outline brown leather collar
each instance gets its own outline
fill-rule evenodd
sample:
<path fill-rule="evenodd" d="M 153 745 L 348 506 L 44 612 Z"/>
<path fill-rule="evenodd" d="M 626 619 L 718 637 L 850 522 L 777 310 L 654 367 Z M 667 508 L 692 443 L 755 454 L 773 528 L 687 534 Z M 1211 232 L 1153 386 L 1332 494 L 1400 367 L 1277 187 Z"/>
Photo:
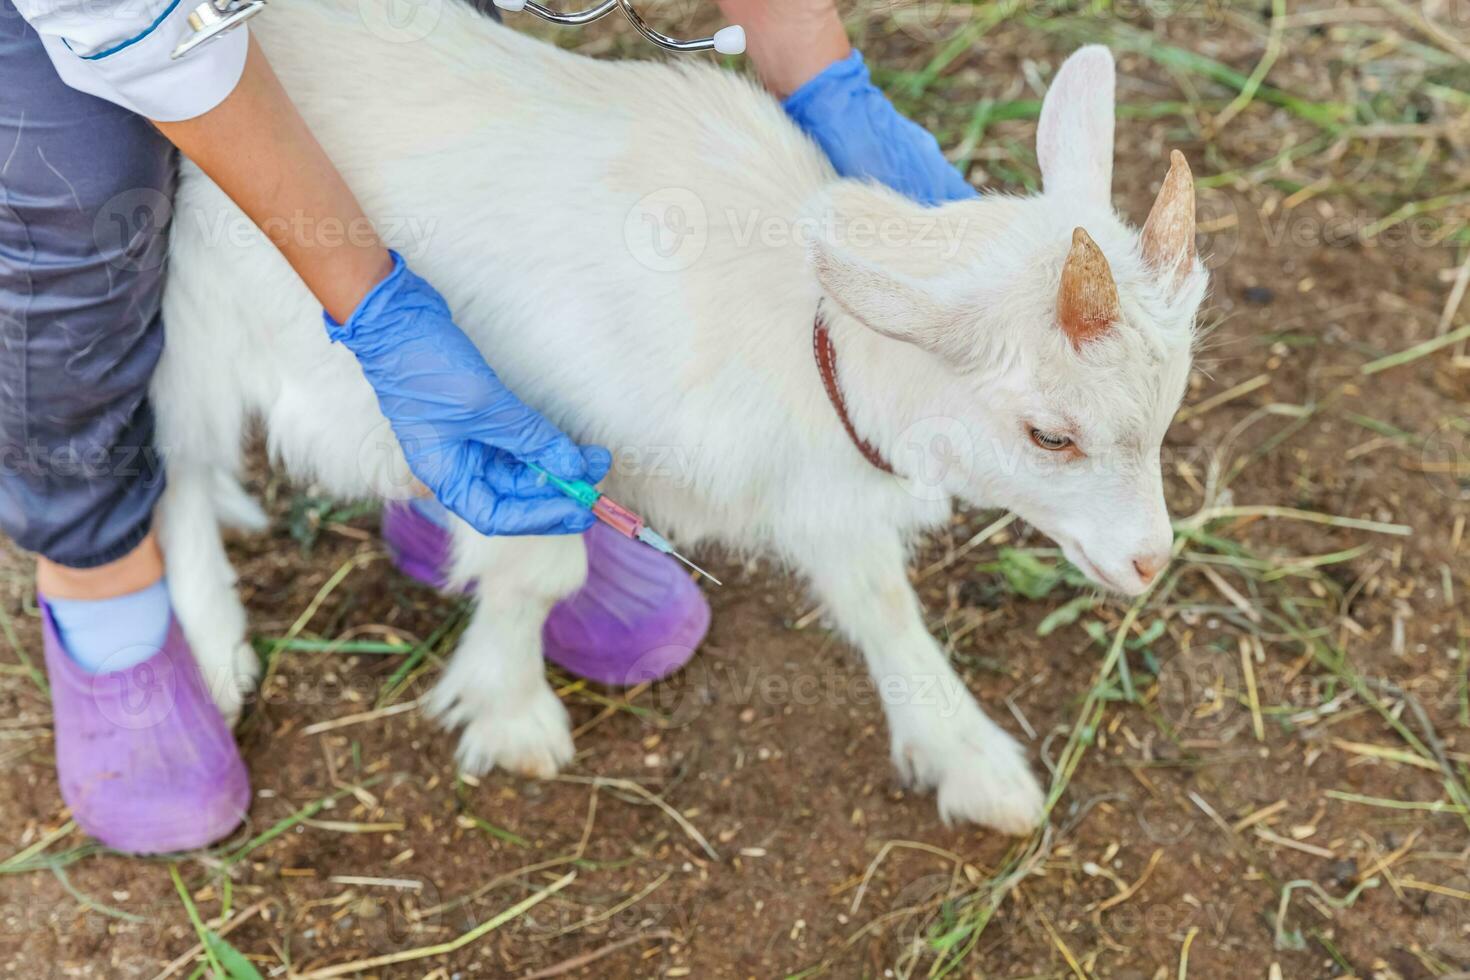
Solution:
<path fill-rule="evenodd" d="M 889 474 L 894 474 L 893 468 L 875 446 L 859 435 L 849 414 L 837 375 L 836 352 L 829 330 L 819 309 L 814 321 L 813 332 L 813 350 L 820 376 L 828 397 L 851 441 L 866 460 L 877 469 Z"/>

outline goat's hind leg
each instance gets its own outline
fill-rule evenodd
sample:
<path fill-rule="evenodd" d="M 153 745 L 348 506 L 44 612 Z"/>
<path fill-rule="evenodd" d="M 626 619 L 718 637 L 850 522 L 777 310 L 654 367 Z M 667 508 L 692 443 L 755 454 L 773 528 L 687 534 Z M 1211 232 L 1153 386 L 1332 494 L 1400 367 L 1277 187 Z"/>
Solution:
<path fill-rule="evenodd" d="M 485 538 L 455 519 L 455 578 L 461 582 L 476 580 L 476 607 L 449 665 L 431 693 L 427 709 L 449 728 L 464 727 L 456 757 L 462 771 L 477 775 L 496 768 L 547 779 L 571 760 L 573 753 L 570 718 L 545 677 L 542 655 L 542 627 L 553 605 L 582 586 L 586 576 L 586 551 L 580 536 Z"/>
<path fill-rule="evenodd" d="M 215 702 L 226 719 L 232 723 L 238 718 L 245 697 L 253 691 L 260 674 L 260 661 L 248 641 L 246 613 L 238 597 L 235 572 L 228 559 L 221 536 L 221 517 L 251 530 L 265 519 L 253 502 L 247 499 L 229 474 L 209 465 L 179 464 L 170 459 L 169 481 L 159 506 L 159 535 L 164 552 L 172 606 Z M 223 514 L 216 504 L 221 502 L 227 505 Z"/>

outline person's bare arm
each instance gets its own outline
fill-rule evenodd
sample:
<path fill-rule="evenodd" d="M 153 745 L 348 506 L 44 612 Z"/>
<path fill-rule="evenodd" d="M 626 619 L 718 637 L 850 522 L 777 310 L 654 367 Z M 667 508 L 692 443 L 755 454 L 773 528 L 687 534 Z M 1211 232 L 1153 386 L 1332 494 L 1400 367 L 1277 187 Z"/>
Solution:
<path fill-rule="evenodd" d="M 326 310 L 337 322 L 345 322 L 366 293 L 393 268 L 388 251 L 370 227 L 359 204 L 290 100 L 257 44 L 252 38 L 243 74 L 233 92 L 212 110 L 190 120 L 154 123 L 160 131 L 219 185 L 271 239 Z M 310 231 L 326 226 L 351 230 L 350 235 L 316 236 Z"/>
<path fill-rule="evenodd" d="M 748 54 L 762 81 L 779 98 L 786 98 L 830 65 L 850 55 L 851 47 L 834 0 L 720 0 L 719 6 L 726 18 L 746 28 Z"/>
<path fill-rule="evenodd" d="M 821 147 L 842 177 L 875 180 L 930 206 L 973 197 L 976 192 L 946 158 L 930 132 L 904 117 L 873 82 L 866 62 L 851 46 L 834 0 L 718 0 L 723 15 L 746 28 L 749 55 L 763 84 L 780 100 L 789 117 Z"/>

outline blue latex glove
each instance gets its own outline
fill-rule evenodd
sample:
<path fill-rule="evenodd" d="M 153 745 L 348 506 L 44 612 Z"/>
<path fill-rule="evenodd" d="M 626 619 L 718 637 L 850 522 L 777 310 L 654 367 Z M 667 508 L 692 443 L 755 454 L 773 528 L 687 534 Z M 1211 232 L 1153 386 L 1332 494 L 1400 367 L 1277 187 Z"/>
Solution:
<path fill-rule="evenodd" d="M 842 177 L 874 179 L 924 204 L 933 205 L 975 197 L 978 193 L 944 157 L 934 137 L 927 130 L 902 116 L 872 81 L 860 51 L 854 50 L 848 57 L 833 63 L 787 98 L 782 105 L 790 117 L 822 147 Z"/>
<path fill-rule="evenodd" d="M 355 353 L 405 454 L 411 470 L 444 505 L 482 533 L 500 535 L 573 533 L 586 530 L 594 521 L 592 514 L 553 488 L 523 464 L 531 462 L 564 479 L 600 482 L 610 466 L 610 453 L 599 447 L 581 447 L 517 398 L 496 376 L 469 338 L 454 324 L 446 302 L 430 285 L 407 268 L 395 252 L 392 272 L 368 293 L 344 325 L 323 314 L 330 337 Z"/>

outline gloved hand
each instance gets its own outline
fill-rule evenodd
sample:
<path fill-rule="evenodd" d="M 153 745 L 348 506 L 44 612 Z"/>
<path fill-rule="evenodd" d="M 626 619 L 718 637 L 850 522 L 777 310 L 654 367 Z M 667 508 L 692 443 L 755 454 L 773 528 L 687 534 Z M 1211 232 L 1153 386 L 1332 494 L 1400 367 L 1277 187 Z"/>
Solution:
<path fill-rule="evenodd" d="M 407 458 L 410 469 L 444 505 L 482 533 L 499 535 L 572 533 L 584 531 L 595 521 L 590 512 L 555 490 L 524 464 L 533 462 L 561 478 L 596 483 L 604 477 L 612 461 L 606 449 L 579 446 L 509 391 L 485 362 L 477 348 L 453 322 L 446 302 L 428 283 L 409 270 L 395 252 L 392 272 L 368 293 L 344 325 L 323 313 L 329 335 L 354 352 Z"/>
<path fill-rule="evenodd" d="M 978 196 L 975 190 L 944 157 L 934 137 L 927 130 L 902 116 L 872 81 L 860 51 L 854 50 L 848 57 L 833 63 L 787 98 L 783 104 L 788 115 L 822 147 L 842 177 L 871 177 L 923 204 L 932 205 Z"/>

